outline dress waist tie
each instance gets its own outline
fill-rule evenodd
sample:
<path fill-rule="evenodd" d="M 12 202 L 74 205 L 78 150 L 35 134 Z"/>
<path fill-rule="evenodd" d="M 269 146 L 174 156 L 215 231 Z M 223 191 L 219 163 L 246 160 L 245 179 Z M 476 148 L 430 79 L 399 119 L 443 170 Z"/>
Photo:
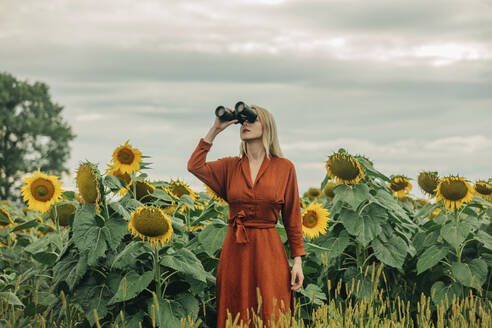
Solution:
<path fill-rule="evenodd" d="M 235 232 L 235 242 L 241 244 L 245 244 L 249 242 L 248 236 L 246 231 L 246 227 L 251 228 L 258 228 L 260 229 L 273 228 L 277 225 L 272 222 L 261 222 L 255 221 L 245 220 L 246 216 L 244 210 L 240 210 L 236 215 L 228 219 L 228 224 L 232 226 Z"/>

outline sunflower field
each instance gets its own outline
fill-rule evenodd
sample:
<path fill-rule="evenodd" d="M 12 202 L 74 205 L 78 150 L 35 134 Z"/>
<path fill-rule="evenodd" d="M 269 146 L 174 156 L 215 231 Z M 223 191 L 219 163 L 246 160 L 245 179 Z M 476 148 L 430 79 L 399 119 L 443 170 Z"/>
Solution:
<path fill-rule="evenodd" d="M 215 327 L 215 278 L 221 247 L 227 231 L 228 204 L 207 187 L 205 192 L 194 192 L 183 180 L 153 181 L 145 171 L 149 166 L 141 152 L 127 142 L 115 149 L 104 173 L 95 163 L 81 161 L 76 173 L 76 191 L 64 190 L 58 178 L 38 171 L 25 178 L 22 194 L 27 206 L 20 208 L 7 201 L 0 201 L 0 327 Z M 492 327 L 492 178 L 472 182 L 458 175 L 439 177 L 438 172 L 422 171 L 415 180 L 427 198 L 417 199 L 411 198 L 412 179 L 403 175 L 385 176 L 366 156 L 350 154 L 341 149 L 326 159 L 326 175 L 319 188 L 313 186 L 301 196 L 302 220 L 306 255 L 303 259 L 304 287 L 295 292 L 295 312 L 278 319 L 278 327 Z M 276 226 L 288 252 L 287 236 L 280 217 Z M 229 316 L 228 327 L 242 327 L 237 317 Z M 264 327 L 264 322 L 259 314 L 253 318 L 253 327 Z M 259 303 L 261 308 L 261 291 L 257 290 Z"/>

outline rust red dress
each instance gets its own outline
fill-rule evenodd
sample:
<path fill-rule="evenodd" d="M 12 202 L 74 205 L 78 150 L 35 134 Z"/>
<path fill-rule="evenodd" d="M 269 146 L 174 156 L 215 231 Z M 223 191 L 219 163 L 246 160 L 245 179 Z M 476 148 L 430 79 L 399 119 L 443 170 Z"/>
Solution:
<path fill-rule="evenodd" d="M 251 180 L 249 161 L 247 157 L 231 156 L 206 162 L 206 156 L 212 145 L 201 138 L 188 163 L 188 170 L 208 186 L 229 204 L 229 226 L 220 255 L 216 280 L 217 328 L 224 328 L 228 310 L 231 312 L 233 320 L 238 312 L 245 327 L 252 327 L 252 312 L 258 309 L 257 286 L 262 296 L 261 316 L 265 325 L 270 328 L 272 313 L 278 319 L 280 311 L 293 313 L 293 292 L 291 288 L 291 273 L 286 252 L 278 232 L 275 226 L 281 211 L 290 249 L 290 257 L 305 256 L 303 240 L 300 204 L 295 167 L 291 161 L 285 158 L 273 157 L 269 159 L 265 156 L 254 183 Z M 277 301 L 274 308 L 274 297 Z"/>

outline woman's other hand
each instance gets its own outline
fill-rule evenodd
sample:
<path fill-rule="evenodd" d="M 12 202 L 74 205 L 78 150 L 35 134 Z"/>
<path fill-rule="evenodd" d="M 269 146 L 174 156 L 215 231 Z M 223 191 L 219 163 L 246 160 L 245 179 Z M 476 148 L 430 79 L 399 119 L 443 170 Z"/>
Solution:
<path fill-rule="evenodd" d="M 296 290 L 302 287 L 303 279 L 304 281 L 304 276 L 302 270 L 302 262 L 300 261 L 295 261 L 292 268 L 291 273 L 291 288 L 292 290 Z M 296 277 L 297 279 L 297 284 L 296 281 Z"/>

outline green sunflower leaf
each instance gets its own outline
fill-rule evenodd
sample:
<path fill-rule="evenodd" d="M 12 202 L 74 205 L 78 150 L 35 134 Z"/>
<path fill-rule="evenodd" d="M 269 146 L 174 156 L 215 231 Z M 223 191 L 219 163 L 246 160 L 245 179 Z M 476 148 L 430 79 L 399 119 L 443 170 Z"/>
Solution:
<path fill-rule="evenodd" d="M 457 225 L 455 221 L 449 221 L 448 223 L 442 226 L 440 234 L 443 239 L 447 241 L 450 245 L 456 249 L 464 242 L 469 233 L 471 229 L 471 225 L 466 221 L 459 221 Z"/>
<path fill-rule="evenodd" d="M 484 260 L 476 258 L 469 263 L 463 263 L 459 262 L 453 263 L 451 268 L 454 276 L 460 282 L 465 286 L 474 288 L 479 289 L 484 283 L 486 281 L 488 270 L 487 264 Z"/>
<path fill-rule="evenodd" d="M 114 296 L 109 300 L 108 305 L 111 305 L 115 303 L 129 300 L 134 298 L 148 286 L 154 277 L 154 270 L 150 271 L 147 271 L 140 275 L 135 271 L 131 271 L 124 276 L 121 280 L 119 284 L 118 289 Z M 126 278 L 126 283 L 124 282 Z"/>
<path fill-rule="evenodd" d="M 201 261 L 197 258 L 195 254 L 189 250 L 185 248 L 180 248 L 174 253 L 170 255 L 166 255 L 161 257 L 160 263 L 165 266 L 175 269 L 177 271 L 190 275 L 194 278 L 201 281 L 206 282 L 206 278 L 207 274 L 203 267 Z"/>
<path fill-rule="evenodd" d="M 432 245 L 431 247 L 427 248 L 419 258 L 417 262 L 417 275 L 433 267 L 448 254 L 448 248 L 444 246 L 440 245 Z"/>

